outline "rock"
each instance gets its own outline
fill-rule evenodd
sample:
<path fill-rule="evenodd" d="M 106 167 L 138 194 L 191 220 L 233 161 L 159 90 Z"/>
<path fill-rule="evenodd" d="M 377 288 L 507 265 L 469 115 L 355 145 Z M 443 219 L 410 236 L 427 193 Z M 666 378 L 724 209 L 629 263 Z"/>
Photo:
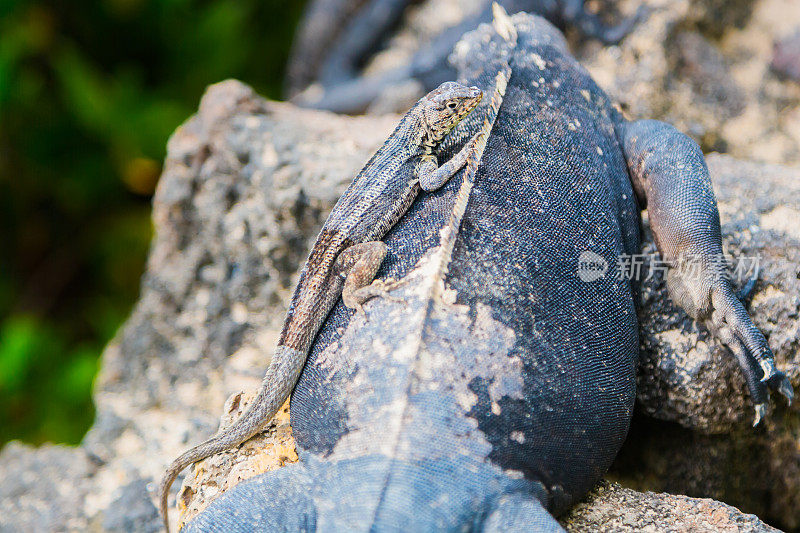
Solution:
<path fill-rule="evenodd" d="M 0 507 L 0 531 L 32 531 L 85 530 L 88 523 L 83 509 L 87 499 L 91 497 L 92 477 L 98 471 L 98 466 L 83 449 L 72 449 L 60 446 L 45 445 L 35 448 L 12 441 L 4 447 L 0 456 Z"/>
<path fill-rule="evenodd" d="M 180 523 L 187 523 L 204 509 L 220 494 L 237 483 L 297 461 L 298 457 L 289 421 L 289 404 L 288 400 L 263 431 L 236 448 L 210 457 L 197 463 L 193 468 L 193 476 L 187 476 L 178 495 L 178 502 L 181 512 Z M 221 429 L 229 426 L 242 414 L 249 403 L 255 396 L 255 391 L 246 394 L 240 393 L 234 394 L 226 403 L 223 416 L 220 425 Z"/>
<path fill-rule="evenodd" d="M 150 530 L 158 524 L 144 487 L 152 491 L 171 458 L 212 433 L 225 398 L 257 387 L 269 359 L 290 287 L 308 246 L 342 189 L 395 125 L 398 116 L 341 117 L 262 100 L 240 82 L 228 81 L 209 88 L 198 113 L 171 137 L 165 169 L 154 202 L 155 235 L 139 301 L 124 327 L 106 350 L 96 388 L 97 420 L 79 448 L 48 446 L 37 449 L 11 443 L 0 454 L 0 529 Z M 750 413 L 740 397 L 741 379 L 725 355 L 713 350 L 699 356 L 710 370 L 685 376 L 658 375 L 659 361 L 652 358 L 655 377 L 641 386 L 642 408 L 654 415 L 679 420 L 694 430 L 645 419 L 665 435 L 634 428 L 634 443 L 647 441 L 647 450 L 661 450 L 669 465 L 700 472 L 709 459 L 698 453 L 685 454 L 686 448 L 720 450 L 720 472 L 740 468 L 760 487 L 767 477 L 773 480 L 758 496 L 773 503 L 763 511 L 783 525 L 797 519 L 800 454 L 797 449 L 796 411 L 779 410 L 767 424 L 766 433 L 735 441 L 727 435 L 703 435 L 699 431 L 730 431 L 739 439 Z M 796 189 L 786 182 L 794 170 L 713 156 L 710 163 L 722 204 L 729 250 L 756 251 L 797 262 L 796 226 L 786 221 L 797 204 Z M 280 418 L 275 427 L 237 450 L 205 461 L 181 494 L 181 504 L 193 513 L 228 483 L 294 460 L 288 425 Z M 796 286 L 768 272 L 752 303 L 758 325 L 768 332 L 781 366 L 786 367 L 797 348 Z M 623 456 L 617 475 L 638 488 L 655 488 L 661 480 L 672 479 L 655 458 L 634 457 L 635 468 L 626 469 Z M 701 335 L 687 327 L 681 314 L 669 307 L 656 310 L 655 326 L 679 330 L 673 350 Z M 691 490 L 706 494 L 714 492 L 714 478 L 703 473 Z M 231 402 L 227 412 L 236 412 L 244 405 L 241 397 Z M 642 337 L 664 340 L 664 335 L 646 331 Z M 635 508 L 628 509 L 631 524 L 637 525 Z M 630 501 L 648 497 L 627 491 Z M 697 512 L 717 513 L 712 507 L 697 507 Z M 591 505 L 602 504 L 604 496 L 597 496 Z M 759 503 L 744 499 L 743 507 Z M 702 398 L 697 391 L 713 391 Z"/>
<path fill-rule="evenodd" d="M 148 498 L 147 481 L 139 479 L 124 486 L 118 492 L 119 496 L 115 500 L 103 513 L 103 529 L 109 531 L 142 532 L 154 533 L 162 530 L 162 521 L 156 507 Z"/>
<path fill-rule="evenodd" d="M 638 415 L 634 419 L 629 435 L 609 474 L 610 478 L 633 490 L 650 490 L 712 498 L 735 506 L 745 512 L 755 514 L 769 523 L 791 531 L 796 530 L 800 524 L 798 513 L 798 480 L 800 476 L 800 454 L 798 447 L 797 417 L 782 417 L 767 420 L 767 428 L 758 431 L 741 430 L 725 435 L 705 435 L 679 426 Z"/>
<path fill-rule="evenodd" d="M 692 136 L 705 151 L 721 151 L 739 158 L 785 164 L 800 162 L 800 86 L 781 80 L 769 67 L 773 52 L 771 44 L 773 40 L 795 30 L 800 14 L 800 4 L 787 0 L 738 0 L 734 2 L 715 0 L 654 0 L 646 3 L 652 8 L 650 17 L 617 46 L 605 47 L 589 42 L 578 50 L 578 57 L 612 98 L 616 99 L 630 117 L 635 119 L 650 118 L 663 120 Z M 629 13 L 639 3 L 627 0 L 619 4 Z"/>
<path fill-rule="evenodd" d="M 777 41 L 774 46 L 771 67 L 778 75 L 796 81 L 800 81 L 800 29 L 791 35 Z"/>
<path fill-rule="evenodd" d="M 647 533 L 700 531 L 711 532 L 731 532 L 770 533 L 778 530 L 760 521 L 756 516 L 745 514 L 733 507 L 707 498 L 692 498 L 661 493 L 639 492 L 624 488 L 615 483 L 603 482 L 590 493 L 584 501 L 559 520 L 569 533 L 596 532 L 638 532 Z"/>

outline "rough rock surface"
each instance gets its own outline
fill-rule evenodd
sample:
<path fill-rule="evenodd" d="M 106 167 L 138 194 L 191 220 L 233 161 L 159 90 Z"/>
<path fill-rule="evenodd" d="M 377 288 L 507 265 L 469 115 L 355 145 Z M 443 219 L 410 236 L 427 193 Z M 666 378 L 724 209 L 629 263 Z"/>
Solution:
<path fill-rule="evenodd" d="M 178 504 L 181 511 L 180 524 L 188 522 L 199 513 L 221 493 L 240 482 L 297 461 L 298 457 L 292 435 L 289 418 L 289 402 L 287 401 L 265 430 L 236 448 L 210 457 L 197 463 L 193 468 L 193 475 L 186 477 L 178 495 Z M 236 393 L 226 403 L 219 429 L 226 428 L 243 413 L 246 407 L 255 396 L 255 391 L 246 394 Z"/>
<path fill-rule="evenodd" d="M 0 454 L 0 530 L 100 530 L 151 531 L 160 528 L 151 493 L 166 464 L 182 450 L 212 433 L 225 398 L 238 391 L 255 389 L 266 366 L 291 282 L 308 246 L 339 193 L 397 121 L 397 116 L 346 118 L 263 101 L 244 85 L 231 81 L 212 87 L 203 99 L 199 113 L 175 133 L 154 204 L 155 237 L 139 301 L 131 317 L 105 353 L 95 395 L 98 417 L 80 448 L 49 446 L 35 449 L 11 443 Z M 703 470 L 701 454 L 686 454 L 686 433 L 694 439 L 715 438 L 719 450 L 731 449 L 718 471 L 745 468 L 757 483 L 773 475 L 760 497 L 770 499 L 771 507 L 742 496 L 741 507 L 764 509 L 767 516 L 781 524 L 796 524 L 800 460 L 796 414 L 784 410 L 768 423 L 766 435 L 746 433 L 742 442 L 665 425 L 664 437 L 645 430 L 638 438 L 661 439 L 647 445 L 686 469 Z M 795 170 L 739 162 L 727 157 L 713 156 L 711 168 L 725 207 L 726 232 L 736 228 L 744 250 L 764 245 L 772 256 L 797 253 L 796 227 L 787 221 L 790 193 L 784 182 Z M 718 370 L 730 362 L 713 350 L 706 365 L 713 371 L 696 373 L 697 383 L 677 392 L 696 407 L 680 408 L 663 405 L 674 400 L 671 391 L 641 394 L 666 415 L 682 417 L 684 423 L 738 431 L 748 413 L 742 403 L 706 410 L 706 402 L 738 402 L 739 374 Z M 779 285 L 771 278 L 759 288 L 754 311 L 784 367 L 797 344 L 796 320 L 797 305 L 788 286 Z M 284 418 L 263 437 L 268 451 L 251 456 L 248 446 L 219 458 L 211 458 L 198 468 L 200 482 L 227 468 L 238 478 L 294 460 Z M 624 456 L 617 475 L 645 488 L 669 478 L 656 458 L 635 457 L 627 470 Z M 181 494 L 181 504 L 193 510 L 223 486 L 217 478 L 216 485 L 191 482 Z M 600 528 L 609 515 L 593 508 L 607 500 L 598 494 L 579 523 Z M 658 509 L 665 496 L 624 492 L 633 505 Z M 687 505 L 685 515 L 675 514 L 675 524 L 696 523 L 698 509 L 712 509 Z M 619 527 L 632 531 L 649 524 L 650 515 L 642 514 Z M 701 473 L 695 492 L 713 493 L 712 478 Z M 697 403 L 693 397 L 697 390 L 720 388 L 721 392 Z M 683 320 L 679 315 L 659 318 L 673 329 Z M 687 383 L 668 375 L 655 378 L 654 383 Z M 731 522 L 749 519 L 726 507 Z M 235 398 L 227 411 L 241 409 L 242 402 Z"/>
<path fill-rule="evenodd" d="M 720 151 L 742 158 L 779 163 L 795 163 L 800 161 L 800 88 L 796 83 L 782 81 L 770 68 L 773 41 L 794 32 L 800 24 L 800 4 L 791 0 L 654 0 L 646 3 L 653 8 L 652 16 L 618 46 L 603 48 L 592 42 L 582 49 L 579 59 L 592 73 L 603 88 L 634 118 L 655 118 L 671 123 L 697 140 L 705 151 Z M 627 10 L 637 4 L 626 0 Z"/>
<path fill-rule="evenodd" d="M 597 532 L 599 524 L 603 532 L 625 532 L 633 530 L 644 533 L 685 532 L 693 531 L 743 533 L 766 533 L 779 531 L 762 522 L 753 514 L 744 514 L 729 505 L 705 498 L 693 498 L 668 494 L 647 492 L 643 493 L 624 488 L 615 483 L 603 482 L 590 493 L 584 501 L 576 506 L 560 520 L 562 524 L 569 533 Z"/>
<path fill-rule="evenodd" d="M 13 442 L 4 447 L 0 460 L 0 531 L 52 531 L 68 529 L 79 529 L 86 524 L 83 503 L 91 491 L 91 479 L 99 467 L 84 450 L 48 445 L 37 448 Z"/>

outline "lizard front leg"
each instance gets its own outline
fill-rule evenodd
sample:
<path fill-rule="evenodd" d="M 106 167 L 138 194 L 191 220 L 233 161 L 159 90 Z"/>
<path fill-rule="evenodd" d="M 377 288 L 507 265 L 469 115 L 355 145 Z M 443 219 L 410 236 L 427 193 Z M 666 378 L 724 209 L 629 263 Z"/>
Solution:
<path fill-rule="evenodd" d="M 482 133 L 477 133 L 471 138 L 459 152 L 441 166 L 438 166 L 437 158 L 433 155 L 427 155 L 423 157 L 417 170 L 417 176 L 422 189 L 429 192 L 437 189 L 444 185 L 449 179 L 465 165 L 470 155 L 474 152 L 477 141 Z"/>
<path fill-rule="evenodd" d="M 620 124 L 619 131 L 633 184 L 641 207 L 647 207 L 652 231 L 661 254 L 670 267 L 667 276 L 667 285 L 671 298 L 693 318 L 703 322 L 709 330 L 733 352 L 744 374 L 756 411 L 754 426 L 758 423 L 766 411 L 769 390 L 778 391 L 790 402 L 793 396 L 793 389 L 787 377 L 775 368 L 772 353 L 764 336 L 753 323 L 742 302 L 733 291 L 723 256 L 720 222 L 715 197 L 703 155 L 696 143 L 667 124 L 651 120 Z"/>

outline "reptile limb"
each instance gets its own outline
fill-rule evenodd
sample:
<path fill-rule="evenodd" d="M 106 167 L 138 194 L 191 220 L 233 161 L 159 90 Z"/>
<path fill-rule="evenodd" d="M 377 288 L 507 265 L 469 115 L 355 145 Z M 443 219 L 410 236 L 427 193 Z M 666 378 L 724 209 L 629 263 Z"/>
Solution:
<path fill-rule="evenodd" d="M 792 387 L 786 375 L 775 368 L 773 355 L 764 336 L 753 323 L 731 284 L 723 254 L 719 216 L 709 174 L 700 148 L 688 137 L 666 124 L 651 119 L 621 124 L 621 137 L 635 191 L 641 207 L 647 207 L 652 230 L 660 253 L 669 266 L 667 285 L 671 298 L 693 318 L 700 321 L 733 353 L 743 372 L 755 409 L 754 426 L 759 423 L 766 411 L 770 390 L 782 394 L 790 404 L 793 397 Z"/>
<path fill-rule="evenodd" d="M 476 133 L 456 155 L 442 165 L 437 167 L 436 156 L 432 155 L 423 158 L 417 173 L 419 179 L 420 187 L 426 191 L 432 191 L 438 189 L 445 183 L 459 170 L 463 167 L 469 156 L 474 150 L 481 133 Z"/>
<path fill-rule="evenodd" d="M 381 241 L 371 241 L 357 244 L 346 249 L 338 256 L 336 263 L 336 268 L 345 279 L 342 294 L 343 303 L 348 307 L 355 310 L 364 317 L 367 316 L 362 305 L 368 300 L 377 296 L 387 296 L 387 289 L 384 283 L 374 279 L 387 253 L 387 246 Z"/>

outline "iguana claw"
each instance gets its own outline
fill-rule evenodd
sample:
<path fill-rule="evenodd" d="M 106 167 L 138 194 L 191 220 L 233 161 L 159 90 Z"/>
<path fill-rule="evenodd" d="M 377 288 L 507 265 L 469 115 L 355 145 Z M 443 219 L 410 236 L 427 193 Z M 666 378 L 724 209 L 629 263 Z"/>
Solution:
<path fill-rule="evenodd" d="M 770 359 L 760 359 L 759 363 L 764 373 L 764 375 L 761 379 L 762 382 L 768 382 L 772 378 L 778 373 L 773 361 Z"/>
<path fill-rule="evenodd" d="M 758 426 L 762 419 L 766 415 L 767 407 L 767 403 L 755 404 L 755 415 L 754 419 L 753 426 L 754 427 Z"/>
<path fill-rule="evenodd" d="M 781 395 L 785 397 L 788 405 L 791 406 L 794 395 L 793 388 L 789 379 L 785 374 L 780 373 L 780 380 L 778 385 L 777 390 Z"/>

